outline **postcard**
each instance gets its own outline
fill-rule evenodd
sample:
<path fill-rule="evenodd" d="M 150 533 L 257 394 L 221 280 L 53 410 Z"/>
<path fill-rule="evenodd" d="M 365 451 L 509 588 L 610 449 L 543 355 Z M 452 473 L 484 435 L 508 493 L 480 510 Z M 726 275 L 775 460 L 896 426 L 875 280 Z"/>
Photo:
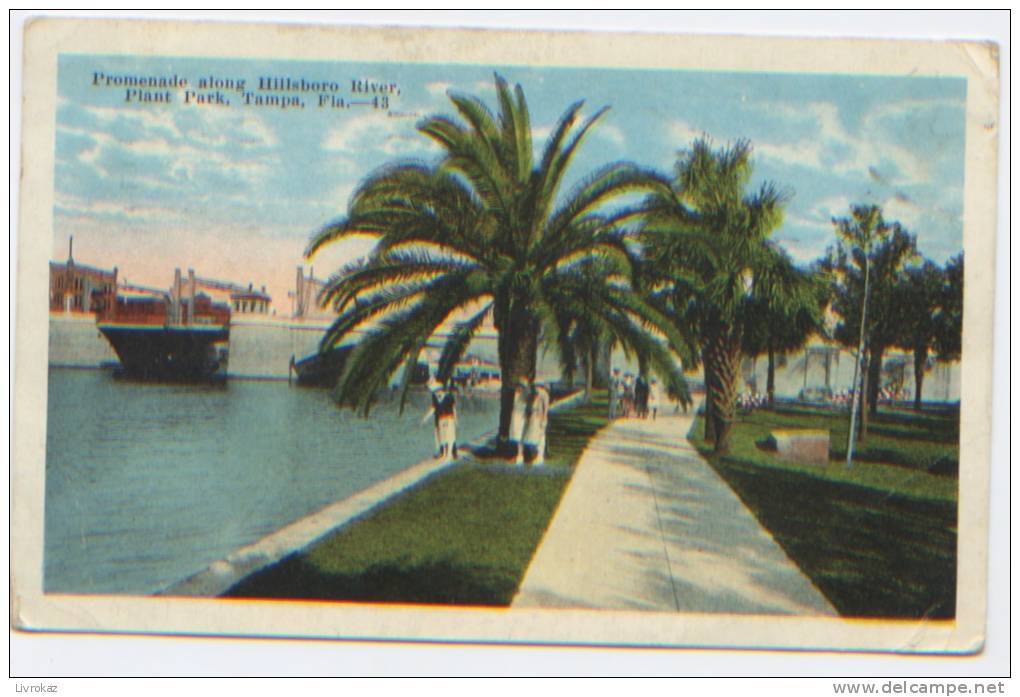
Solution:
<path fill-rule="evenodd" d="M 21 630 L 540 644 L 970 653 L 982 649 L 986 622 L 998 89 L 998 50 L 983 43 L 520 32 L 42 18 L 26 27 L 12 470 L 12 627 Z"/>

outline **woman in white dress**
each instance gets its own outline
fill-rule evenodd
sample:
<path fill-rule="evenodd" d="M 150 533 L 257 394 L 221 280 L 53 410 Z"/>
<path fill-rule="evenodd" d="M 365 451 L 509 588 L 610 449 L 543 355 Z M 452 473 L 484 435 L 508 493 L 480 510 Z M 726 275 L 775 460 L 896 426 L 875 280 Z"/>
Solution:
<path fill-rule="evenodd" d="M 524 446 L 524 432 L 527 420 L 528 396 L 529 392 L 528 385 L 524 382 L 519 382 L 515 389 L 510 421 L 509 439 L 516 449 L 516 456 L 515 465 L 523 466 L 524 462 L 523 450 Z"/>
<path fill-rule="evenodd" d="M 649 384 L 647 406 L 653 420 L 657 419 L 656 418 L 661 399 L 661 393 L 659 385 L 656 378 L 652 378 Z"/>
<path fill-rule="evenodd" d="M 532 392 L 528 414 L 527 427 L 524 440 L 536 449 L 536 453 L 533 466 L 543 466 L 546 447 L 546 438 L 550 401 L 549 393 L 543 385 L 535 385 Z"/>

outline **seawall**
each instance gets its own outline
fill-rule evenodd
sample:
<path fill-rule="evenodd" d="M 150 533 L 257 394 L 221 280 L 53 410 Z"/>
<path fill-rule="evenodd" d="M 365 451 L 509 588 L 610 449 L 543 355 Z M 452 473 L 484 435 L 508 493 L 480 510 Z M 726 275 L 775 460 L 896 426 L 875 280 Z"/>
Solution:
<path fill-rule="evenodd" d="M 242 316 L 231 322 L 228 375 L 235 378 L 288 380 L 291 356 L 298 360 L 315 352 L 329 324 L 323 321 L 306 322 Z M 94 315 L 81 313 L 50 313 L 49 364 L 55 367 L 97 367 L 106 362 L 117 362 L 117 357 L 106 340 L 96 328 Z M 797 398 L 801 391 L 828 385 L 833 392 L 849 389 L 853 379 L 854 357 L 845 350 L 833 351 L 828 358 L 814 350 L 810 352 L 803 351 L 777 358 L 776 395 L 787 398 Z M 960 399 L 960 363 L 933 363 L 926 373 L 924 388 L 924 400 L 952 402 Z M 900 378 L 908 395 L 912 396 L 914 387 L 912 357 L 891 350 L 884 358 L 886 380 Z M 741 371 L 742 382 L 741 391 L 764 392 L 767 381 L 767 359 L 763 356 L 756 359 L 744 359 Z M 475 339 L 469 351 L 489 361 L 496 361 L 496 343 L 493 336 Z M 553 350 L 540 354 L 540 372 L 555 374 L 559 369 Z M 634 369 L 618 350 L 613 356 L 614 366 Z"/>
<path fill-rule="evenodd" d="M 352 522 L 431 475 L 453 465 L 459 460 L 446 461 L 430 458 L 368 488 L 296 521 L 265 537 L 232 553 L 222 560 L 212 563 L 205 569 L 166 588 L 154 595 L 165 596 L 215 597 L 222 594 L 247 576 L 309 546 L 323 536 Z M 577 392 L 553 403 L 552 410 L 558 411 L 578 403 L 583 397 L 583 392 Z M 472 441 L 471 445 L 481 445 L 493 437 L 495 431 L 487 433 Z"/>
<path fill-rule="evenodd" d="M 95 368 L 106 362 L 117 362 L 117 356 L 108 342 L 97 329 L 94 315 L 85 313 L 51 313 L 49 319 L 49 335 L 48 339 L 49 365 L 55 367 Z"/>

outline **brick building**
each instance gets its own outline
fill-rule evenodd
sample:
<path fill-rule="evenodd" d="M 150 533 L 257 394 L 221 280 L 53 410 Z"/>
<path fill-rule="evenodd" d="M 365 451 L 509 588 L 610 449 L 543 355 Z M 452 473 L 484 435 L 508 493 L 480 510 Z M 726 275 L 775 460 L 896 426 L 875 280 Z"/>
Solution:
<path fill-rule="evenodd" d="M 94 313 L 100 311 L 108 300 L 116 296 L 117 278 L 117 268 L 110 271 L 76 263 L 73 258 L 73 237 L 69 245 L 69 256 L 66 263 L 50 262 L 50 311 L 62 312 Z"/>

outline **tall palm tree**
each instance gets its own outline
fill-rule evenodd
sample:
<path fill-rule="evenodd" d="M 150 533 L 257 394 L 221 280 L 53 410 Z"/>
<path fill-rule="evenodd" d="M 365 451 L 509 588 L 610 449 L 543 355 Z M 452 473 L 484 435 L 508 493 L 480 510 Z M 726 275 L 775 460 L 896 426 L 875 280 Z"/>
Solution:
<path fill-rule="evenodd" d="M 688 350 L 684 335 L 631 288 L 628 277 L 629 253 L 625 232 L 605 209 L 619 195 L 646 187 L 647 173 L 633 165 L 615 162 L 596 171 L 563 196 L 559 193 L 566 171 L 588 133 L 606 113 L 604 108 L 578 126 L 582 101 L 568 108 L 553 130 L 537 163 L 534 159 L 529 111 L 520 85 L 513 90 L 497 75 L 498 116 L 476 97 L 454 94 L 449 96 L 460 117 L 429 116 L 418 125 L 419 131 L 439 144 L 444 152 L 437 166 L 398 162 L 363 180 L 353 196 L 347 216 L 324 227 L 313 237 L 306 254 L 353 235 L 371 234 L 379 240 L 367 259 L 343 268 L 329 280 L 320 301 L 333 305 L 339 316 L 322 341 L 323 350 L 336 345 L 360 328 L 365 334 L 349 358 L 337 389 L 340 402 L 367 411 L 373 395 L 402 364 L 404 392 L 423 345 L 447 321 L 457 321 L 440 357 L 441 372 L 448 374 L 490 313 L 497 332 L 502 384 L 499 434 L 507 437 L 515 383 L 535 377 L 539 343 L 564 348 L 560 336 L 572 318 L 594 317 L 650 356 L 660 373 L 682 381 L 671 354 Z"/>
<path fill-rule="evenodd" d="M 672 180 L 660 179 L 661 185 L 644 200 L 640 213 L 643 220 L 642 240 L 659 280 L 654 294 L 659 308 L 666 310 L 678 325 L 694 327 L 699 337 L 706 392 L 705 426 L 707 439 L 714 441 L 715 451 L 722 453 L 729 451 L 729 437 L 736 410 L 736 391 L 742 344 L 742 307 L 751 299 L 756 276 L 767 269 L 772 258 L 768 238 L 782 221 L 782 207 L 788 195 L 766 181 L 755 194 L 745 194 L 752 171 L 750 142 L 744 140 L 715 151 L 707 136 L 696 140 L 690 149 L 681 153 Z"/>
<path fill-rule="evenodd" d="M 847 217 L 833 218 L 837 239 L 835 246 L 830 248 L 823 265 L 831 280 L 833 309 L 841 318 L 834 331 L 835 338 L 844 345 L 863 352 L 856 360 L 866 360 L 860 386 L 861 404 L 860 438 L 867 437 L 868 418 L 877 414 L 883 356 L 888 348 L 895 345 L 901 330 L 903 312 L 899 304 L 896 289 L 906 263 L 916 256 L 916 238 L 897 222 L 886 222 L 878 205 L 853 204 Z"/>

